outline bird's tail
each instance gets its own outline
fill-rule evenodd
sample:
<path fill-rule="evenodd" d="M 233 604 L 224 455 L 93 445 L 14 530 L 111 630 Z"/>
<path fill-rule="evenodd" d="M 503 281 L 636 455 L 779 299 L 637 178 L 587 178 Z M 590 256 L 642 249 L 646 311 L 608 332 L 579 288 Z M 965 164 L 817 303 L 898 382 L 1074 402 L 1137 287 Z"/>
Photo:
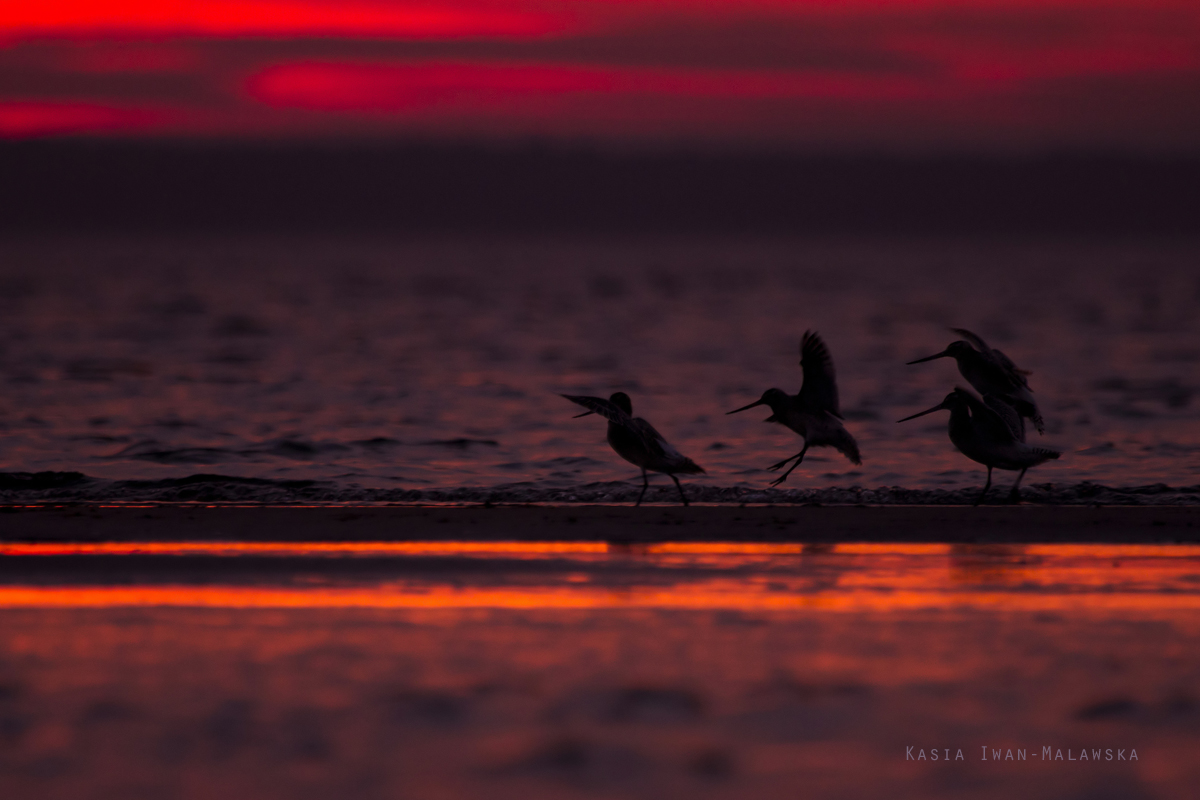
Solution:
<path fill-rule="evenodd" d="M 856 466 L 861 466 L 862 462 L 860 454 L 856 440 L 847 432 L 834 446 Z"/>
<path fill-rule="evenodd" d="M 684 457 L 680 463 L 672 467 L 672 474 L 692 474 L 705 473 L 704 469 L 689 458 Z"/>
<path fill-rule="evenodd" d="M 1016 408 L 1019 414 L 1023 417 L 1029 418 L 1037 431 L 1041 434 L 1045 434 L 1045 426 L 1044 421 L 1036 405 L 1020 399 L 1005 395 L 1004 399 Z"/>
<path fill-rule="evenodd" d="M 1044 461 L 1047 460 L 1057 459 L 1061 456 L 1061 452 L 1046 448 L 1034 447 L 1036 448 L 1031 448 L 1036 455 Z"/>

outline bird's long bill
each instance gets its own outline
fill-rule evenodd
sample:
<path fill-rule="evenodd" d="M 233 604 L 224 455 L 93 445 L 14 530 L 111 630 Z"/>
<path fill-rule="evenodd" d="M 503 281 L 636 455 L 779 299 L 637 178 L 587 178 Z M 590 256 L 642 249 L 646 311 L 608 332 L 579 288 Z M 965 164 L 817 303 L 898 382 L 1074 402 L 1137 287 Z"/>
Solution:
<path fill-rule="evenodd" d="M 761 399 L 747 405 L 726 413 L 728 415 L 741 412 L 757 406 L 763 405 L 766 403 Z"/>
<path fill-rule="evenodd" d="M 590 411 L 586 411 L 586 412 L 576 415 L 575 414 L 573 418 L 580 418 L 588 416 L 593 414 L 596 412 Z"/>
<path fill-rule="evenodd" d="M 940 410 L 945 408 L 944 404 L 939 404 L 939 405 L 913 415 L 909 416 L 897 421 L 898 422 L 902 422 L 911 420 Z"/>
<path fill-rule="evenodd" d="M 933 355 L 908 362 L 907 365 L 911 365 L 931 361 L 942 357 L 946 357 L 950 354 L 946 351 L 941 352 Z"/>

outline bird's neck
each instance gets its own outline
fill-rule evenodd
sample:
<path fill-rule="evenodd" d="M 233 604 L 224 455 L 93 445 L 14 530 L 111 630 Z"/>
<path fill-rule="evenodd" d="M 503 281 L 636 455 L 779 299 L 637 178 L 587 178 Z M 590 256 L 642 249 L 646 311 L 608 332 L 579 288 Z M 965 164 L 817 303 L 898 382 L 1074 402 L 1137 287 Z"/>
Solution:
<path fill-rule="evenodd" d="M 963 404 L 952 408 L 949 423 L 949 435 L 952 441 L 956 442 L 971 438 L 973 431 L 973 423 L 967 406 Z"/>

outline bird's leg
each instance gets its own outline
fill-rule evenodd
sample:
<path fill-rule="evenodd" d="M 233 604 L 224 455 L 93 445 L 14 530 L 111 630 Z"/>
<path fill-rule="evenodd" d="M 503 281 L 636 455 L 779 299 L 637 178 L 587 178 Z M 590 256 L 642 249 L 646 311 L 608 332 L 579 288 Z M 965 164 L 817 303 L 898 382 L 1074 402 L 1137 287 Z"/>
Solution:
<path fill-rule="evenodd" d="M 774 481 L 769 484 L 772 486 L 777 486 L 785 481 L 793 470 L 802 463 L 805 454 L 809 446 L 806 444 L 803 450 L 792 458 L 795 458 L 795 462 L 784 474 Z"/>
<path fill-rule="evenodd" d="M 1024 468 L 1020 473 L 1009 495 L 1009 501 L 1011 502 L 1020 503 L 1019 486 L 1028 468 Z"/>
<path fill-rule="evenodd" d="M 674 481 L 677 487 L 682 503 L 685 507 L 689 505 L 680 483 L 677 477 L 673 474 L 669 475 Z"/>
<path fill-rule="evenodd" d="M 634 506 L 639 506 L 643 499 L 648 487 L 648 477 L 645 469 L 643 467 L 642 472 L 644 481 L 642 490 Z"/>
<path fill-rule="evenodd" d="M 767 468 L 769 470 L 776 470 L 780 469 L 794 459 L 802 458 L 807 449 L 807 445 L 803 450 L 796 454 Z"/>
<path fill-rule="evenodd" d="M 987 494 L 990 488 L 992 480 L 992 467 L 988 465 L 988 477 L 984 489 L 974 504 L 974 506 L 980 505 Z"/>

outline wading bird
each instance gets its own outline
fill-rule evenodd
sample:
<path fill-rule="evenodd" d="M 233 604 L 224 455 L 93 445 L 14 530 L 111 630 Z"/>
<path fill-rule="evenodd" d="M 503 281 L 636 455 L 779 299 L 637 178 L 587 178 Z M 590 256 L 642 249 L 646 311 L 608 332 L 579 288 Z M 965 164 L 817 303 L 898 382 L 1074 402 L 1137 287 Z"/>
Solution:
<path fill-rule="evenodd" d="M 799 393 L 793 396 L 777 388 L 768 389 L 759 400 L 727 413 L 733 414 L 761 405 L 768 405 L 773 413 L 765 421 L 784 425 L 805 439 L 801 452 L 767 468 L 771 470 L 780 469 L 791 461 L 796 461 L 782 476 L 770 483 L 771 487 L 781 484 L 802 461 L 808 449 L 817 446 L 834 447 L 856 465 L 862 464 L 856 440 L 844 429 L 840 412 L 833 361 L 827 347 L 815 331 L 806 331 L 800 347 L 803 382 Z"/>
<path fill-rule="evenodd" d="M 640 505 L 648 487 L 647 470 L 668 474 L 675 483 L 684 506 L 689 505 L 676 474 L 704 473 L 704 469 L 678 451 L 646 420 L 632 416 L 632 405 L 629 396 L 623 392 L 615 392 L 608 400 L 598 397 L 561 395 L 565 398 L 589 410 L 575 418 L 598 414 L 608 419 L 607 440 L 615 452 L 627 461 L 642 468 L 643 486 L 635 505 Z"/>
<path fill-rule="evenodd" d="M 940 353 L 908 362 L 909 366 L 944 357 L 954 358 L 963 377 L 984 397 L 993 396 L 1007 401 L 1016 411 L 1023 427 L 1023 418 L 1030 419 L 1039 433 L 1044 433 L 1044 423 L 1036 404 L 1026 378 L 1030 373 L 1019 368 L 1000 350 L 989 347 L 982 338 L 968 330 L 959 328 L 949 329 L 963 338 L 952 343 Z"/>
<path fill-rule="evenodd" d="M 1006 401 L 991 395 L 983 402 L 966 390 L 956 387 L 939 405 L 900 420 L 904 422 L 944 409 L 951 412 L 948 430 L 951 441 L 959 451 L 969 458 L 987 467 L 988 475 L 985 487 L 974 505 L 981 503 L 991 487 L 993 468 L 1016 471 L 1020 473 L 1009 495 L 1009 501 L 1019 502 L 1019 485 L 1027 470 L 1048 460 L 1059 458 L 1060 453 L 1054 450 L 1025 444 L 1013 426 L 1020 422 L 1014 408 L 1006 416 L 997 411 Z"/>

